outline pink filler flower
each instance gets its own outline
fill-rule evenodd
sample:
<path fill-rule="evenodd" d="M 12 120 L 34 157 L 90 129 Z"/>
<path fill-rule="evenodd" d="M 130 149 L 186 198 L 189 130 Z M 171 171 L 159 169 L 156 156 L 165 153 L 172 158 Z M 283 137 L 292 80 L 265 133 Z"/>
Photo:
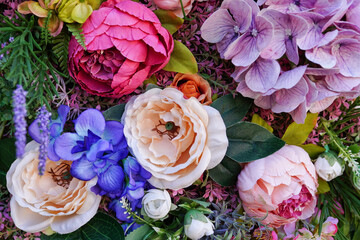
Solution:
<path fill-rule="evenodd" d="M 149 9 L 143 5 L 129 0 L 112 0 L 106 2 L 87 19 L 83 26 L 83 33 L 85 37 L 86 51 L 73 37 L 69 44 L 69 61 L 68 65 L 70 76 L 74 78 L 76 82 L 80 84 L 83 89 L 89 93 L 105 97 L 110 97 L 117 98 L 130 93 L 134 91 L 140 84 L 154 73 L 161 69 L 168 63 L 174 44 L 171 34 L 166 29 L 162 27 L 160 22 L 156 15 Z"/>
<path fill-rule="evenodd" d="M 250 216 L 258 218 L 265 218 L 261 223 L 267 224 L 271 227 L 279 227 L 289 223 L 294 222 L 298 219 L 305 219 L 311 216 L 314 212 L 317 200 L 315 195 L 317 190 L 318 183 L 315 168 L 308 155 L 302 148 L 291 145 L 286 145 L 278 151 L 271 155 L 253 162 L 247 164 L 239 175 L 237 185 L 242 202 L 245 210 Z"/>

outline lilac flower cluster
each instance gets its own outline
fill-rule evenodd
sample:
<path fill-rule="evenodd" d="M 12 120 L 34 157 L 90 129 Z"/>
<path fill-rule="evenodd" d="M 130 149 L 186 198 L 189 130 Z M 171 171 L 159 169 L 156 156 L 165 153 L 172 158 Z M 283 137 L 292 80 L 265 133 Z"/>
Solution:
<path fill-rule="evenodd" d="M 50 136 L 49 127 L 49 120 L 51 116 L 51 113 L 47 111 L 46 106 L 42 106 L 38 117 L 40 125 L 39 126 L 41 138 L 41 143 L 39 149 L 39 166 L 38 164 L 39 175 L 43 175 L 44 173 L 48 150 L 49 142 L 49 134 Z"/>
<path fill-rule="evenodd" d="M 25 119 L 27 114 L 26 105 L 26 96 L 27 92 L 25 91 L 21 85 L 17 85 L 17 88 L 14 90 L 13 95 L 13 111 L 14 115 L 13 120 L 15 127 L 15 136 L 16 140 L 15 144 L 16 146 L 16 154 L 17 158 L 21 158 L 25 152 L 26 138 L 27 129 L 26 131 L 27 124 L 26 119 Z"/>
<path fill-rule="evenodd" d="M 237 91 L 243 95 L 255 99 L 255 104 L 265 109 L 271 109 L 274 113 L 289 112 L 296 122 L 303 122 L 307 111 L 318 112 L 329 106 L 337 97 L 342 96 L 352 98 L 359 96 L 360 84 L 360 70 L 359 66 L 360 52 L 360 1 L 337 0 L 333 1 L 323 0 L 263 0 L 256 3 L 252 0 L 225 0 L 219 9 L 212 14 L 204 23 L 201 29 L 202 37 L 207 41 L 216 45 L 221 57 L 232 61 L 236 68 L 232 76 L 238 83 Z M 263 5 L 261 11 L 259 5 Z"/>

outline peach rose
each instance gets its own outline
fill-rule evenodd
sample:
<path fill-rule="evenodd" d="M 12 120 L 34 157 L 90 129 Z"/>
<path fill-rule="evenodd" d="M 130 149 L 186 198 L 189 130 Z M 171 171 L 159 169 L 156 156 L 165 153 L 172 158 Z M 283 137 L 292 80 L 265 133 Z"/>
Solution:
<path fill-rule="evenodd" d="M 285 145 L 283 148 L 271 155 L 247 164 L 245 166 L 239 175 L 237 185 L 239 192 L 245 211 L 251 216 L 259 219 L 266 217 L 261 223 L 268 224 L 272 227 L 278 227 L 289 223 L 294 222 L 298 219 L 305 219 L 313 215 L 317 200 L 316 194 L 318 183 L 315 167 L 306 151 L 297 146 L 289 145 Z"/>
<path fill-rule="evenodd" d="M 155 187 L 165 189 L 178 189 L 188 187 L 201 176 L 204 171 L 214 167 L 221 162 L 226 152 L 228 144 L 225 125 L 219 112 L 214 108 L 200 104 L 196 98 L 185 99 L 182 92 L 174 88 L 165 88 L 164 90 L 156 89 L 152 89 L 141 95 L 131 98 L 127 104 L 122 119 L 124 126 L 124 133 L 131 151 L 141 165 L 152 174 L 152 178 L 148 181 Z"/>
<path fill-rule="evenodd" d="M 170 11 L 174 13 L 177 17 L 183 18 L 183 12 L 182 12 L 180 0 L 153 0 L 153 1 L 157 7 L 161 9 Z M 191 11 L 194 0 L 182 0 L 183 6 L 184 6 L 184 10 L 186 15 Z"/>
<path fill-rule="evenodd" d="M 211 88 L 208 82 L 199 75 L 197 74 L 186 74 L 178 73 L 174 78 L 174 79 L 170 86 L 176 88 L 182 92 L 186 98 L 194 97 L 198 99 L 202 104 L 209 105 L 212 103 L 211 94 Z"/>
<path fill-rule="evenodd" d="M 8 191 L 13 195 L 10 202 L 11 216 L 16 226 L 21 229 L 27 232 L 37 232 L 42 231 L 51 227 L 52 230 L 61 234 L 69 233 L 76 230 L 86 223 L 96 214 L 101 198 L 89 189 L 96 184 L 97 178 L 90 181 L 82 181 L 71 177 L 69 170 L 71 162 L 61 160 L 56 162 L 48 160 L 46 163 L 46 168 L 43 176 L 38 176 L 38 164 L 39 144 L 32 140 L 26 147 L 24 157 L 15 161 L 6 175 Z"/>

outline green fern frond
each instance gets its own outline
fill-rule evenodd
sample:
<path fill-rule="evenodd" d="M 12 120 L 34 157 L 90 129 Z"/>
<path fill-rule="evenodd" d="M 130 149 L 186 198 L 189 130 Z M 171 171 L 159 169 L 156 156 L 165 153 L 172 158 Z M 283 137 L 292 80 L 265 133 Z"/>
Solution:
<path fill-rule="evenodd" d="M 52 39 L 52 44 L 53 44 L 52 48 L 53 52 L 56 56 L 57 61 L 62 73 L 68 76 L 67 59 L 68 61 L 68 49 L 70 38 L 69 34 L 65 33 L 67 32 L 63 32 L 59 34 L 59 35 Z"/>
<path fill-rule="evenodd" d="M 44 26 L 41 30 L 41 40 L 45 42 L 45 44 L 47 44 L 49 39 L 51 38 L 51 37 L 50 33 L 48 29 L 50 20 L 52 16 L 52 11 L 48 11 L 48 13 L 47 17 L 46 17 L 44 22 Z"/>
<path fill-rule="evenodd" d="M 86 50 L 85 39 L 84 34 L 82 34 L 82 30 L 83 31 L 80 24 L 67 24 L 68 29 L 72 34 L 81 46 Z"/>

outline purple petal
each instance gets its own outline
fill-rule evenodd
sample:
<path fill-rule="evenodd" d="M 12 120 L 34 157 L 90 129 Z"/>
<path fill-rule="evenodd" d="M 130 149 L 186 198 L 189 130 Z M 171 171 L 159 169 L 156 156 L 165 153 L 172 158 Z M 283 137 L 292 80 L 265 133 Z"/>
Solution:
<path fill-rule="evenodd" d="M 48 158 L 53 161 L 57 161 L 61 159 L 60 158 L 56 153 L 54 148 L 55 142 L 56 139 L 51 139 L 53 140 L 50 140 L 48 147 Z"/>
<path fill-rule="evenodd" d="M 86 181 L 90 180 L 96 176 L 96 174 L 94 170 L 93 169 L 93 164 L 90 162 L 85 158 L 85 157 L 73 162 L 71 166 L 70 172 L 72 176 L 81 180 Z"/>
<path fill-rule="evenodd" d="M 242 33 L 246 31 L 249 27 L 251 23 L 252 17 L 251 10 L 252 12 L 251 6 L 246 2 L 242 0 L 231 0 L 227 6 L 228 10 L 233 18 L 235 19 L 236 25 L 239 29 L 238 32 Z"/>
<path fill-rule="evenodd" d="M 334 42 L 331 50 L 333 55 L 336 57 L 338 68 L 339 66 L 340 72 L 341 74 L 348 77 L 360 77 L 360 66 L 359 68 L 360 61 L 359 63 L 360 57 L 360 44 L 358 40 L 354 39 L 341 39 L 339 40 Z"/>
<path fill-rule="evenodd" d="M 41 143 L 41 138 L 42 140 L 39 126 L 40 122 L 40 119 L 35 119 L 30 125 L 28 129 L 28 132 L 31 138 L 36 141 L 36 142 Z"/>
<path fill-rule="evenodd" d="M 280 67 L 279 63 L 275 60 L 269 59 L 258 58 L 246 74 L 245 79 L 247 85 L 252 91 L 265 93 L 275 85 L 280 73 Z"/>
<path fill-rule="evenodd" d="M 272 107 L 273 97 L 271 96 L 261 96 L 257 98 L 254 101 L 255 105 L 256 105 L 264 109 L 270 109 Z"/>
<path fill-rule="evenodd" d="M 295 86 L 300 80 L 303 76 L 307 67 L 308 66 L 300 66 L 293 69 L 282 73 L 278 79 L 274 87 L 276 89 L 289 89 Z"/>
<path fill-rule="evenodd" d="M 89 151 L 87 151 L 86 155 L 87 159 L 91 162 L 94 162 L 97 158 L 102 156 L 104 152 L 111 151 L 113 150 L 113 148 L 111 144 L 108 141 L 101 139 L 94 144 L 92 144 Z"/>
<path fill-rule="evenodd" d="M 352 89 L 360 84 L 360 78 L 346 77 L 340 74 L 332 74 L 334 75 L 329 75 L 325 77 L 325 81 L 327 84 L 330 90 L 332 90 L 338 92 L 347 92 L 352 90 Z"/>
<path fill-rule="evenodd" d="M 298 49 L 296 44 L 296 40 L 297 39 L 293 38 L 285 41 L 286 50 L 286 54 L 289 60 L 297 65 L 299 61 L 299 56 Z"/>
<path fill-rule="evenodd" d="M 274 33 L 272 24 L 265 18 L 260 16 L 257 16 L 255 19 L 255 26 L 252 31 L 256 30 L 258 33 L 257 37 L 256 38 L 258 50 L 260 51 L 262 50 L 270 44 L 268 43 L 270 43 Z"/>
<path fill-rule="evenodd" d="M 105 129 L 103 133 L 102 138 L 110 142 L 114 145 L 116 145 L 121 141 L 127 141 L 124 139 L 123 130 L 124 127 L 120 122 L 116 121 L 106 121 L 106 124 Z"/>
<path fill-rule="evenodd" d="M 221 41 L 224 38 L 226 34 L 230 33 L 231 35 L 235 35 L 234 26 L 236 26 L 236 23 L 226 9 L 219 9 L 210 16 L 203 24 L 201 28 L 201 34 L 202 38 L 208 42 L 212 43 L 216 43 Z"/>
<path fill-rule="evenodd" d="M 336 58 L 331 53 L 331 47 L 329 46 L 323 46 L 325 47 L 320 47 L 309 50 L 308 49 L 305 53 L 306 58 L 311 61 L 320 65 L 324 68 L 331 68 L 335 66 L 336 64 Z"/>
<path fill-rule="evenodd" d="M 83 141 L 83 138 L 78 135 L 75 133 L 64 133 L 55 140 L 54 148 L 55 152 L 61 159 L 65 160 L 69 160 L 71 161 L 79 159 L 84 153 L 85 152 L 80 152 L 72 153 L 72 149 L 77 146 L 77 141 Z"/>
<path fill-rule="evenodd" d="M 99 175 L 98 181 L 98 185 L 105 191 L 109 193 L 116 193 L 122 191 L 124 182 L 124 174 L 123 170 L 120 166 L 116 165 L 112 165 L 104 172 Z"/>
<path fill-rule="evenodd" d="M 248 88 L 248 86 L 246 84 L 245 80 L 241 80 L 243 81 L 240 81 L 236 89 L 236 91 L 240 93 L 245 97 L 256 99 L 257 98 L 262 94 L 258 93 L 257 93 Z"/>
<path fill-rule="evenodd" d="M 290 114 L 295 122 L 299 124 L 304 124 L 305 122 L 306 115 L 307 111 L 306 109 L 306 105 L 305 103 L 301 103 L 296 109 L 291 112 L 290 113 Z"/>
<path fill-rule="evenodd" d="M 58 112 L 58 116 L 62 124 L 63 127 L 67 119 L 67 116 L 70 110 L 70 107 L 69 107 L 65 105 L 60 105 L 57 111 Z"/>
<path fill-rule="evenodd" d="M 359 24 L 360 22 L 360 0 L 354 0 L 352 4 L 349 8 L 347 12 L 346 13 L 346 19 L 347 21 L 355 24 Z"/>
<path fill-rule="evenodd" d="M 75 123 L 75 130 L 79 136 L 87 136 L 88 134 L 88 130 L 92 131 L 95 135 L 101 136 L 105 128 L 105 120 L 101 112 L 95 109 L 89 109 L 80 114 L 80 116 L 74 121 Z"/>

